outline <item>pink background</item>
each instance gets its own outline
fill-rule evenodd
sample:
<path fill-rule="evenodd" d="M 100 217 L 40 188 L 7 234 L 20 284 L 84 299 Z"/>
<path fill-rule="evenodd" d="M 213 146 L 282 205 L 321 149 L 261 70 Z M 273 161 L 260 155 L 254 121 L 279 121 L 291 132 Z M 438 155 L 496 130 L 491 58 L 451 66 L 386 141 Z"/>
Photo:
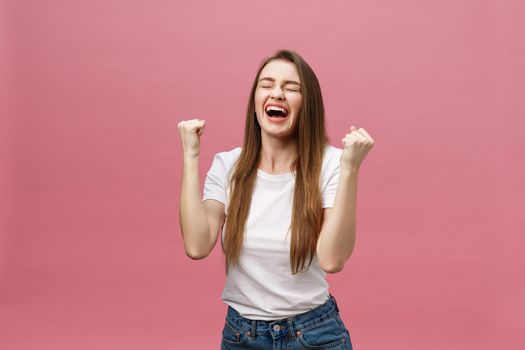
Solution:
<path fill-rule="evenodd" d="M 198 118 L 207 120 L 201 148 L 200 176 L 201 186 L 214 154 L 241 145 L 248 92 L 260 61 L 280 47 L 296 50 L 311 64 L 322 85 L 331 142 L 336 146 L 352 124 L 367 129 L 376 144 L 362 166 L 359 181 L 356 249 L 342 272 L 327 276 L 356 349 L 523 349 L 525 302 L 524 214 L 524 126 L 525 52 L 522 2 L 508 0 L 478 1 L 409 0 L 325 1 L 113 1 L 10 0 L 0 4 L 0 192 L 0 349 L 218 349 L 226 308 L 220 299 L 225 280 L 220 244 L 205 260 L 193 261 L 184 254 L 178 219 L 182 151 L 177 126 L 180 120 Z"/>

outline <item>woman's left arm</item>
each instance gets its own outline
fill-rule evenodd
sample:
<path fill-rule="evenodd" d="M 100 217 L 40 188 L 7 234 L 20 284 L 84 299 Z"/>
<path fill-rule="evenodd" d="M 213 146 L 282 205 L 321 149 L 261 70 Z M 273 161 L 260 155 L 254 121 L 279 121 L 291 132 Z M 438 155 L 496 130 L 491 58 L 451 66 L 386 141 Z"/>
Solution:
<path fill-rule="evenodd" d="M 350 132 L 342 140 L 344 147 L 341 157 L 339 180 L 334 201 L 333 208 L 324 208 L 322 225 L 316 248 L 317 254 L 321 268 L 328 273 L 335 273 L 341 271 L 345 263 L 352 253 L 355 244 L 356 234 L 356 209 L 358 177 L 360 165 L 374 144 L 373 138 L 362 128 L 356 129 L 353 125 Z"/>

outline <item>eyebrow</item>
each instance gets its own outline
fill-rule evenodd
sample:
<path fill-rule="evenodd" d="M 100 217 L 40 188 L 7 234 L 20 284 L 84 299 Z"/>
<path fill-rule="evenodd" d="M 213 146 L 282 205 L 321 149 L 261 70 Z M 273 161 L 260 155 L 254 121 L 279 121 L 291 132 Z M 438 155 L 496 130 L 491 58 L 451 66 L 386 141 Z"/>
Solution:
<path fill-rule="evenodd" d="M 284 82 L 287 84 L 295 84 L 301 86 L 301 84 L 299 82 L 291 80 L 285 80 Z M 260 79 L 259 80 L 259 81 L 266 80 L 268 80 L 274 82 L 275 80 L 275 79 L 268 77 L 264 77 Z"/>

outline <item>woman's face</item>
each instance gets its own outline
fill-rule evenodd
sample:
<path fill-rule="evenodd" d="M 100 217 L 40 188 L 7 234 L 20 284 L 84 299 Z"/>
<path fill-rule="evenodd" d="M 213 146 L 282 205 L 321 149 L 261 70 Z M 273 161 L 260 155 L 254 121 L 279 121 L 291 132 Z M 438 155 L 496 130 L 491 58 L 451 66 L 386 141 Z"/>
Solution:
<path fill-rule="evenodd" d="M 261 71 L 255 92 L 255 109 L 258 122 L 261 128 L 261 132 L 273 137 L 284 138 L 290 136 L 294 132 L 301 108 L 302 98 L 301 82 L 295 64 L 291 62 L 279 59 L 270 61 Z"/>

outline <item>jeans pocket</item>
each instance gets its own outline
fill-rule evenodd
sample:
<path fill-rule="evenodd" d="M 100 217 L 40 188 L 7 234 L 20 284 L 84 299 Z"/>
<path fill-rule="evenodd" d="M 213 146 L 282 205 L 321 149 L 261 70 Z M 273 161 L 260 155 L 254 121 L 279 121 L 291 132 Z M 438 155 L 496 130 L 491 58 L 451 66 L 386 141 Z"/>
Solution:
<path fill-rule="evenodd" d="M 330 317 L 319 323 L 296 331 L 297 338 L 303 347 L 307 349 L 328 349 L 336 347 L 345 342 L 346 340 L 339 324 L 333 316 Z"/>
<path fill-rule="evenodd" d="M 242 334 L 242 332 L 237 329 L 237 328 L 227 321 L 225 321 L 225 324 L 222 333 L 222 341 L 227 344 L 235 345 L 239 345 L 244 343 L 248 337 L 248 333 Z"/>

